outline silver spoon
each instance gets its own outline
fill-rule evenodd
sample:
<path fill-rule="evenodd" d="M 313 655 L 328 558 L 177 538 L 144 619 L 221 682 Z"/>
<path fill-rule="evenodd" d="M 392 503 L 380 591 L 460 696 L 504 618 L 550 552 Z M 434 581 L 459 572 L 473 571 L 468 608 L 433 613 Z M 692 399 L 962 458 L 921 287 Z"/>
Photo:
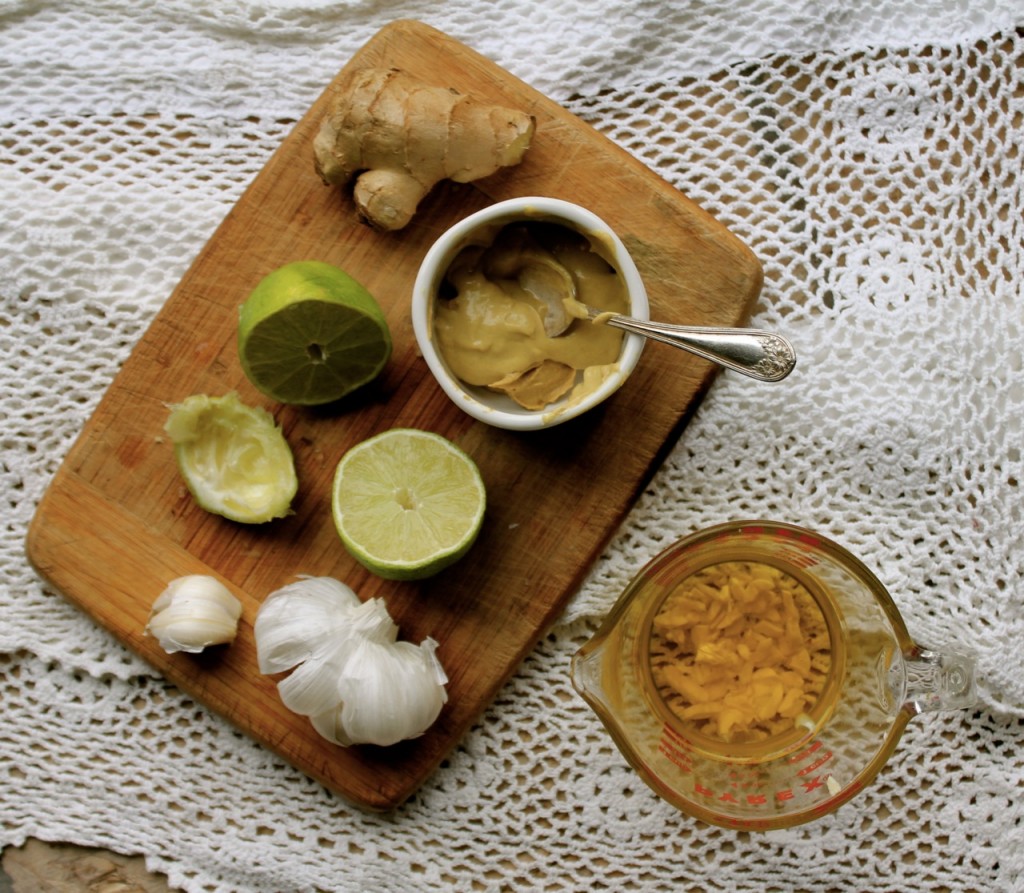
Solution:
<path fill-rule="evenodd" d="M 746 328 L 686 326 L 648 321 L 598 310 L 577 301 L 575 284 L 567 270 L 556 262 L 533 261 L 522 268 L 517 276 L 520 286 L 534 295 L 546 308 L 544 323 L 546 332 L 551 338 L 563 333 L 575 318 L 567 309 L 566 301 L 585 311 L 587 319 L 635 333 L 658 342 L 678 347 L 698 356 L 762 381 L 780 381 L 791 373 L 796 363 L 795 349 L 787 339 L 774 333 Z"/>
<path fill-rule="evenodd" d="M 643 320 L 615 314 L 609 314 L 587 307 L 588 318 L 594 320 L 601 317 L 604 324 L 639 334 L 652 340 L 678 347 L 703 358 L 762 381 L 780 381 L 791 373 L 796 363 L 795 350 L 788 340 L 774 333 L 746 328 L 684 326 Z"/>

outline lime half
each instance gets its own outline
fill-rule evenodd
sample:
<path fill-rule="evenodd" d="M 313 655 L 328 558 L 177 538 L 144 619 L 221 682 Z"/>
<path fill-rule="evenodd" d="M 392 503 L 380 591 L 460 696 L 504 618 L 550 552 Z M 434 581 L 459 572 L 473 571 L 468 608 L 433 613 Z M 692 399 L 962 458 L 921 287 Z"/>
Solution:
<path fill-rule="evenodd" d="M 259 282 L 239 311 L 238 350 L 243 370 L 253 385 L 266 395 L 284 404 L 317 405 L 335 401 L 377 377 L 391 356 L 392 344 L 385 316 L 373 296 L 353 278 L 335 266 L 320 261 L 297 261 L 276 269 Z"/>
<path fill-rule="evenodd" d="M 473 460 L 453 443 L 434 433 L 412 429 L 395 428 L 372 437 L 351 448 L 340 460 L 335 473 L 332 498 L 334 522 L 345 547 L 360 563 L 379 576 L 396 580 L 415 580 L 431 576 L 461 558 L 475 541 L 483 520 L 486 498 L 484 483 Z"/>
<path fill-rule="evenodd" d="M 265 410 L 244 405 L 234 392 L 221 397 L 196 394 L 173 406 L 164 428 L 173 443 L 179 469 L 196 502 L 205 510 L 242 523 L 260 523 L 287 515 L 298 484 L 291 450 L 272 415 Z"/>

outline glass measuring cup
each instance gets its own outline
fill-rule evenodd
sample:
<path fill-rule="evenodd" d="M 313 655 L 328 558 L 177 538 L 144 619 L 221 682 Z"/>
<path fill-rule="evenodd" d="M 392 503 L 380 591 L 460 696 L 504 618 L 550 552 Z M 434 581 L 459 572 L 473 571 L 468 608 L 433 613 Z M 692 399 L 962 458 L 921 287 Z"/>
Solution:
<path fill-rule="evenodd" d="M 848 551 L 818 534 L 784 523 L 753 521 L 722 524 L 682 539 L 651 561 L 630 583 L 598 632 L 572 659 L 571 676 L 574 687 L 599 716 L 624 756 L 653 790 L 682 811 L 713 824 L 755 830 L 787 827 L 821 817 L 847 802 L 872 781 L 892 753 L 911 717 L 925 711 L 968 707 L 975 702 L 974 660 L 966 655 L 923 648 L 911 638 L 893 600 L 872 572 Z M 821 672 L 813 702 L 782 732 L 769 732 L 760 740 L 728 740 L 682 716 L 663 682 L 656 681 L 658 634 L 654 620 L 681 583 L 699 573 L 716 573 L 719 566 L 773 568 L 807 603 L 826 642 L 818 655 Z"/>

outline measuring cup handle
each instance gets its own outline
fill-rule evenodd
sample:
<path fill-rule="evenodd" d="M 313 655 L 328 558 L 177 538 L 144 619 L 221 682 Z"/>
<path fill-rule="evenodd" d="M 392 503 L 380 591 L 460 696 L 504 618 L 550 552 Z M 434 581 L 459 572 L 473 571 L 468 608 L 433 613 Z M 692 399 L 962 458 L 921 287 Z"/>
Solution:
<path fill-rule="evenodd" d="M 915 651 L 904 656 L 904 665 L 906 673 L 906 690 L 903 708 L 915 715 L 927 711 L 962 709 L 973 705 L 977 700 L 975 681 L 975 661 L 972 656 L 946 651 L 937 651 L 918 647 Z"/>

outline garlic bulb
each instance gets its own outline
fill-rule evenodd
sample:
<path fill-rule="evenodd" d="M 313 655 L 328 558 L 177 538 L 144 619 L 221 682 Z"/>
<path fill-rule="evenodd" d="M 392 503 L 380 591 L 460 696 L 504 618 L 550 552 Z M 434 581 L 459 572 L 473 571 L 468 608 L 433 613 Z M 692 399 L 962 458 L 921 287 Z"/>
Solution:
<path fill-rule="evenodd" d="M 259 611 L 254 628 L 259 668 L 264 674 L 293 669 L 277 686 L 284 705 L 295 712 L 309 717 L 316 731 L 330 741 L 346 746 L 361 743 L 388 745 L 421 735 L 436 719 L 448 697 L 444 687 L 448 679 L 435 653 L 438 644 L 428 637 L 421 645 L 397 641 L 398 630 L 381 598 L 361 602 L 352 590 L 333 578 L 304 578 L 269 595 Z"/>
<path fill-rule="evenodd" d="M 232 642 L 235 637 L 242 606 L 239 600 L 214 577 L 206 575 L 189 575 L 173 580 L 153 604 L 145 632 L 156 637 L 166 653 L 184 652 L 199 653 L 207 646 Z"/>

